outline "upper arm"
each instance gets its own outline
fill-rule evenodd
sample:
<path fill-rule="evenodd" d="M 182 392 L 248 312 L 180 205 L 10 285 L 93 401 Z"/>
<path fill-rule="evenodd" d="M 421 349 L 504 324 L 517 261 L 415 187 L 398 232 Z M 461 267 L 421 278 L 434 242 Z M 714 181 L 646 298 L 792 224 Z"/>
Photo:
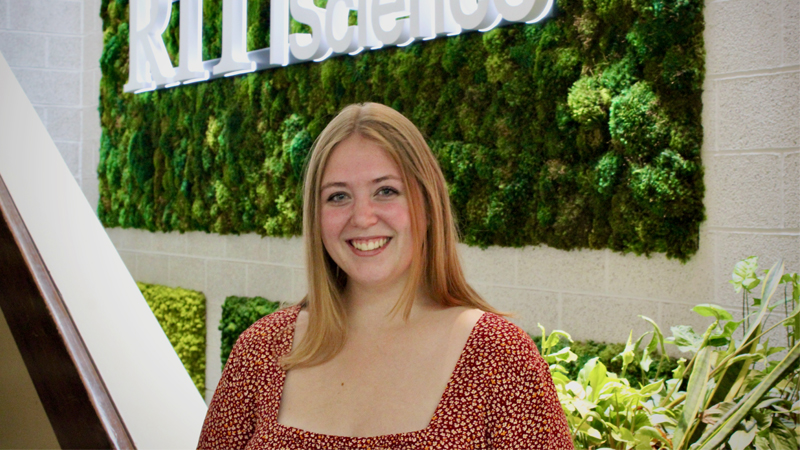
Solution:
<path fill-rule="evenodd" d="M 511 335 L 507 342 L 500 342 L 496 351 L 498 364 L 490 383 L 492 398 L 489 407 L 487 436 L 490 443 L 490 448 L 502 449 L 511 448 L 571 450 L 573 446 L 566 419 L 558 398 L 547 364 L 539 354 L 530 338 L 512 324 L 507 325 L 514 328 L 504 336 Z"/>
<path fill-rule="evenodd" d="M 208 409 L 198 444 L 198 448 L 207 449 L 239 449 L 244 448 L 254 432 L 255 426 L 255 394 L 251 392 L 255 367 L 252 363 L 252 357 L 248 354 L 246 341 L 244 333 L 237 341 L 226 364 L 221 378 Z"/>

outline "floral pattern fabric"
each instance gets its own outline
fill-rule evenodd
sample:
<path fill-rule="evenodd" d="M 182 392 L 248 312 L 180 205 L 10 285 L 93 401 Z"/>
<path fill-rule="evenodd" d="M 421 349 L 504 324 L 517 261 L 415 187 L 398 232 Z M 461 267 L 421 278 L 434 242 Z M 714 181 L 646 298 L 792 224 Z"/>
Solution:
<path fill-rule="evenodd" d="M 277 419 L 285 373 L 280 366 L 280 358 L 291 350 L 295 323 L 301 307 L 295 306 L 274 313 L 259 320 L 240 336 L 229 358 L 207 414 L 197 448 L 207 449 L 338 449 L 397 449 L 418 450 L 451 449 L 542 449 L 567 450 L 573 447 L 566 420 L 558 399 L 548 367 L 528 335 L 504 318 L 485 312 L 472 330 L 429 425 L 419 431 L 372 437 L 350 437 L 323 435 L 281 425 Z"/>

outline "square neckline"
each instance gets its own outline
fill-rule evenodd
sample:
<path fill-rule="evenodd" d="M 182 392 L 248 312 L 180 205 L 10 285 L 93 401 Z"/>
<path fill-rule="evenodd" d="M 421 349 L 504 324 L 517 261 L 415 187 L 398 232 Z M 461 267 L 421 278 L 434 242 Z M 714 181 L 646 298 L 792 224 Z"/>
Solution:
<path fill-rule="evenodd" d="M 419 430 L 372 436 L 347 436 L 323 434 L 281 424 L 277 420 L 286 378 L 286 371 L 280 368 L 281 374 L 280 384 L 276 390 L 277 394 L 274 398 L 276 405 L 270 418 L 271 425 L 286 432 L 301 435 L 305 438 L 354 441 L 361 440 L 377 440 L 396 437 L 413 437 L 417 435 L 426 433 L 439 423 L 437 419 L 442 416 L 441 411 L 444 407 L 443 403 L 453 386 L 456 375 L 463 364 L 467 352 L 476 338 L 477 331 L 482 325 L 489 312 L 484 311 L 473 326 L 456 363 L 450 375 L 432 416 L 427 426 Z M 279 356 L 282 357 L 290 351 L 293 345 L 297 320 L 301 308 L 298 304 L 294 313 L 294 317 L 291 323 L 289 331 L 291 338 L 287 339 L 288 349 Z"/>

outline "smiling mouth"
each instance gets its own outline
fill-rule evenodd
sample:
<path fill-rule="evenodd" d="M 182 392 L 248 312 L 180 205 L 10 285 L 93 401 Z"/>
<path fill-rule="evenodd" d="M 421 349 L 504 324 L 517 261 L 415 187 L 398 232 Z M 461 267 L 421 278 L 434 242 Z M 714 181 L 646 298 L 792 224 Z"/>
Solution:
<path fill-rule="evenodd" d="M 360 251 L 370 251 L 382 248 L 390 241 L 390 238 L 383 237 L 385 238 L 365 239 L 352 239 L 347 242 L 356 249 Z"/>

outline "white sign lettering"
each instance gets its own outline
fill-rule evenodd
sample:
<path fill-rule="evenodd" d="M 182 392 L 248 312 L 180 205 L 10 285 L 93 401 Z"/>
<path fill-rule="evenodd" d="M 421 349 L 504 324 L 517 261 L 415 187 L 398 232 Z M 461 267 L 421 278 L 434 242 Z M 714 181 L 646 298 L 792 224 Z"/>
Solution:
<path fill-rule="evenodd" d="M 247 52 L 247 0 L 223 0 L 222 23 L 222 58 L 202 61 L 202 0 L 130 0 L 130 46 L 129 79 L 123 91 L 137 93 L 284 66 L 309 61 L 321 61 L 332 56 L 351 54 L 392 46 L 406 46 L 416 41 L 429 40 L 476 30 L 483 32 L 512 23 L 535 23 L 546 17 L 552 7 L 553 0 L 329 0 L 325 8 L 316 7 L 313 0 L 272 0 L 270 8 L 270 47 Z M 173 68 L 162 37 L 168 26 L 174 3 L 180 1 L 180 33 L 179 66 Z M 290 18 L 310 28 L 310 33 L 290 33 Z M 349 11 L 357 11 L 357 25 L 348 25 Z"/>

